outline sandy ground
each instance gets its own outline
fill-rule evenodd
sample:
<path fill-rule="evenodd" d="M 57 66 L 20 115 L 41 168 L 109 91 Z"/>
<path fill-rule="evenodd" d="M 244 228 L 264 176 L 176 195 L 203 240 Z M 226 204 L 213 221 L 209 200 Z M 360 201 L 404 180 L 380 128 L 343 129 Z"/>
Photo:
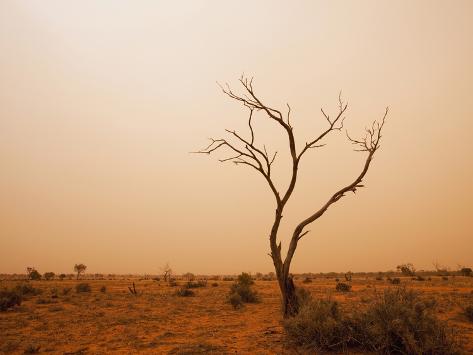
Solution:
<path fill-rule="evenodd" d="M 85 280 L 93 287 L 91 293 L 76 293 L 74 287 L 78 281 L 31 281 L 32 286 L 42 289 L 42 294 L 29 298 L 13 310 L 0 313 L 0 354 L 23 354 L 30 346 L 39 348 L 39 353 L 66 354 L 137 354 L 296 354 L 302 351 L 286 346 L 279 310 L 279 296 L 276 281 L 257 281 L 255 287 L 261 296 L 261 303 L 246 305 L 243 309 L 235 310 L 225 301 L 231 281 L 209 281 L 206 287 L 195 289 L 195 297 L 177 297 L 174 293 L 178 287 L 170 287 L 166 283 L 149 280 Z M 462 313 L 462 307 L 473 298 L 473 278 L 456 277 L 445 280 L 434 276 L 431 281 L 420 282 L 404 278 L 402 284 L 423 292 L 426 297 L 434 297 L 439 305 L 439 315 L 460 331 L 468 353 L 473 353 L 473 325 Z M 349 308 L 367 304 L 386 287 L 393 287 L 386 281 L 378 281 L 372 278 L 356 278 L 352 281 L 353 291 L 348 293 L 335 292 L 335 279 L 317 278 L 310 283 L 302 284 L 301 279 L 295 283 L 308 289 L 316 297 L 325 297 L 329 294 L 341 302 L 343 307 Z M 127 290 L 134 281 L 140 295 L 134 296 Z M 0 281 L 0 287 L 11 287 L 20 282 L 11 281 Z M 58 291 L 58 298 L 51 298 L 51 291 L 55 287 Z M 72 288 L 69 294 L 63 296 L 62 289 Z M 106 286 L 106 292 L 99 291 L 102 286 Z M 212 282 L 217 282 L 218 286 L 212 288 Z"/>

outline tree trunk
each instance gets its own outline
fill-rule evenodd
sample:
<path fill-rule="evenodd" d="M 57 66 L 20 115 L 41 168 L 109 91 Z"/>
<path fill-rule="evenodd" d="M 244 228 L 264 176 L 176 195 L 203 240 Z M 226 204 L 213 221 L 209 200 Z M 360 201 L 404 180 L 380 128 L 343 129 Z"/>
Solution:
<path fill-rule="evenodd" d="M 281 275 L 279 280 L 279 284 L 281 292 L 282 300 L 282 311 L 284 318 L 288 318 L 297 314 L 299 310 L 299 304 L 297 296 L 295 287 L 292 276 L 288 275 Z"/>

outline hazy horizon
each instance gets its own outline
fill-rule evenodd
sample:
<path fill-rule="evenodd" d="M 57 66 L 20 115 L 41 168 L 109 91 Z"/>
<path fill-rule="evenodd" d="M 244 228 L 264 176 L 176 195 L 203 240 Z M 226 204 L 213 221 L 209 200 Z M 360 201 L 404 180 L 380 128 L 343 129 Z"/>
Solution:
<path fill-rule="evenodd" d="M 254 77 L 255 92 L 269 105 L 285 111 L 287 102 L 292 106 L 292 122 L 299 147 L 326 127 L 320 108 L 333 115 L 337 109 L 339 90 L 349 104 L 345 126 L 353 136 L 361 136 L 365 126 L 382 117 L 386 105 L 391 107 L 382 142 L 361 190 L 338 201 L 322 218 L 310 226 L 311 233 L 301 241 L 292 265 L 292 272 L 385 271 L 410 261 L 418 269 L 432 269 L 434 261 L 454 269 L 459 265 L 473 266 L 470 204 L 473 199 L 473 141 L 469 135 L 473 128 L 473 30 L 471 1 L 301 1 L 297 2 L 141 1 L 64 2 L 60 1 L 1 1 L 0 5 L 0 203 L 0 273 L 24 273 L 28 265 L 44 271 L 72 273 L 74 263 L 86 263 L 89 273 L 156 274 L 167 261 L 177 273 L 214 274 L 273 271 L 268 238 L 275 208 L 272 194 L 260 175 L 247 168 L 218 162 L 218 156 L 189 154 L 207 144 L 207 137 L 225 137 L 225 129 L 235 129 L 247 137 L 247 110 L 224 95 L 215 82 L 228 83 L 239 93 L 238 79 L 242 73 Z M 330 136 L 325 147 L 308 152 L 301 164 L 299 183 L 284 215 L 281 234 L 284 251 L 294 226 L 321 206 L 337 190 L 353 180 L 364 164 L 364 154 L 355 151 L 342 132 Z M 277 126 L 260 114 L 255 117 L 256 139 L 271 151 L 279 150 L 274 173 L 278 185 L 283 191 L 290 171 L 285 138 Z"/>

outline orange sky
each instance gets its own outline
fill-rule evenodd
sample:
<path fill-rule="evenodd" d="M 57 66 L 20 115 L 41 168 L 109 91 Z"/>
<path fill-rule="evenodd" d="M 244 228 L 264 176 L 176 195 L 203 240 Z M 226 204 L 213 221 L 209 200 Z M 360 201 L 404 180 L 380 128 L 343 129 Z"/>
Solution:
<path fill-rule="evenodd" d="M 419 268 L 432 268 L 433 260 L 448 266 L 473 265 L 471 215 L 473 168 L 473 98 L 473 1 L 300 1 L 296 2 L 210 1 L 4 1 L 0 4 L 0 273 L 24 272 L 27 266 L 36 266 L 39 271 L 72 272 L 74 263 L 86 263 L 89 272 L 156 273 L 167 260 L 176 272 L 221 273 L 272 271 L 268 235 L 275 209 L 273 197 L 261 176 L 246 168 L 217 162 L 218 158 L 188 154 L 205 145 L 207 136 L 223 136 L 225 128 L 235 128 L 246 134 L 247 111 L 221 93 L 214 81 L 229 82 L 236 89 L 241 72 L 255 76 L 255 91 L 270 105 L 284 109 L 286 101 L 292 105 L 292 122 L 300 145 L 326 127 L 320 108 L 334 114 L 340 89 L 350 105 L 345 126 L 356 136 L 389 105 L 391 109 L 381 147 L 365 180 L 366 188 L 341 200 L 316 222 L 301 242 L 293 263 L 293 272 L 372 271 L 392 269 L 401 262 L 412 262 Z M 326 141 L 327 147 L 309 152 L 302 163 L 299 182 L 281 228 L 284 249 L 293 226 L 324 203 L 331 194 L 354 179 L 362 167 L 364 156 L 353 151 L 343 134 L 335 134 Z M 255 119 L 256 138 L 272 151 L 280 149 L 275 172 L 281 190 L 287 182 L 289 167 L 282 132 L 261 114 Z"/>

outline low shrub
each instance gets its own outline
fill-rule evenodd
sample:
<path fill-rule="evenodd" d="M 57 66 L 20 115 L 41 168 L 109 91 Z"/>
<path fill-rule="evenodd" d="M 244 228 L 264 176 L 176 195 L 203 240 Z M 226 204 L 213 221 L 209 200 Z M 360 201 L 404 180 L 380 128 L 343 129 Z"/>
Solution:
<path fill-rule="evenodd" d="M 89 284 L 87 283 L 80 283 L 75 286 L 75 288 L 77 293 L 86 293 L 91 292 L 91 288 Z"/>
<path fill-rule="evenodd" d="M 231 293 L 228 298 L 230 303 L 233 307 L 235 309 L 237 309 L 243 307 L 243 302 L 241 296 L 237 293 Z"/>
<path fill-rule="evenodd" d="M 105 293 L 106 293 L 107 289 L 105 285 L 103 285 L 102 287 L 101 285 L 100 292 Z"/>
<path fill-rule="evenodd" d="M 205 280 L 200 280 L 196 282 L 192 281 L 188 281 L 185 285 L 185 287 L 189 289 L 193 288 L 197 288 L 204 287 L 207 285 L 207 281 Z"/>
<path fill-rule="evenodd" d="M 250 275 L 246 273 L 242 273 L 242 274 L 238 276 L 237 281 L 232 284 L 230 288 L 229 297 L 229 301 L 233 306 L 232 298 L 237 299 L 241 299 L 241 303 L 256 303 L 260 300 L 258 295 L 256 291 L 252 287 L 254 282 Z M 239 296 L 233 296 L 237 294 Z"/>
<path fill-rule="evenodd" d="M 464 312 L 466 316 L 469 320 L 469 321 L 473 322 L 473 305 L 470 305 L 465 308 L 465 312 Z"/>
<path fill-rule="evenodd" d="M 68 287 L 64 287 L 62 291 L 63 296 L 64 295 L 68 295 L 72 289 L 73 288 Z"/>
<path fill-rule="evenodd" d="M 400 278 L 393 278 L 390 280 L 391 284 L 399 285 L 401 282 Z"/>
<path fill-rule="evenodd" d="M 340 292 L 347 292 L 351 291 L 352 286 L 349 284 L 341 282 L 338 282 L 336 285 L 336 290 Z"/>
<path fill-rule="evenodd" d="M 460 348 L 455 332 L 448 327 L 447 323 L 436 318 L 434 310 L 435 302 L 421 300 L 417 293 L 401 288 L 388 289 L 375 301 L 367 304 L 367 308 L 350 315 L 343 312 L 339 309 L 337 302 L 330 300 L 315 300 L 309 297 L 302 302 L 298 314 L 284 321 L 284 327 L 290 341 L 315 351 L 339 351 L 346 352 L 350 348 L 356 349 L 356 352 L 372 352 L 380 354 L 461 354 Z"/>
<path fill-rule="evenodd" d="M 175 293 L 176 296 L 183 297 L 190 297 L 195 296 L 195 292 L 190 289 L 186 288 L 179 288 Z"/>
<path fill-rule="evenodd" d="M 356 316 L 356 333 L 354 337 L 368 350 L 386 354 L 398 353 L 411 354 L 456 354 L 460 351 L 455 333 L 448 327 L 447 323 L 435 317 L 435 302 L 422 300 L 415 291 L 398 288 L 385 291 L 382 296 L 369 307 L 367 311 Z"/>
<path fill-rule="evenodd" d="M 28 297 L 29 296 L 34 296 L 38 295 L 42 293 L 42 290 L 34 287 L 27 283 L 23 283 L 25 284 L 20 284 L 15 286 L 14 290 L 20 294 L 20 295 Z"/>
<path fill-rule="evenodd" d="M 213 287 L 217 287 L 220 285 L 216 282 L 215 282 L 210 285 Z"/>
<path fill-rule="evenodd" d="M 50 280 L 54 279 L 55 275 L 55 273 L 53 272 L 48 272 L 44 273 L 44 279 L 48 281 L 49 280 Z"/>
<path fill-rule="evenodd" d="M 0 290 L 0 311 L 5 311 L 17 305 L 21 305 L 22 299 L 22 294 L 15 290 Z"/>

